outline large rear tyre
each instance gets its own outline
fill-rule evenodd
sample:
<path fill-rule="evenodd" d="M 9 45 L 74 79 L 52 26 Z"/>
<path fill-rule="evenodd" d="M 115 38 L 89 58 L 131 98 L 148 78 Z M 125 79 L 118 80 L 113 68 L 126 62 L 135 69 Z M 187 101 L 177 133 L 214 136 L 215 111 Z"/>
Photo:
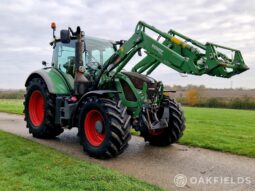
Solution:
<path fill-rule="evenodd" d="M 50 94 L 44 81 L 40 78 L 33 78 L 29 83 L 26 89 L 26 91 L 24 105 L 25 120 L 27 124 L 27 128 L 29 128 L 29 132 L 35 137 L 40 138 L 53 138 L 57 136 L 63 132 L 62 128 L 54 125 L 55 115 L 55 101 L 54 96 Z"/>
<path fill-rule="evenodd" d="M 170 97 L 165 97 L 162 101 L 160 108 L 158 112 L 158 115 L 159 119 L 162 114 L 162 109 L 163 111 L 164 107 L 168 107 L 169 109 L 169 118 L 168 127 L 163 129 L 155 130 L 149 130 L 141 132 L 141 136 L 143 136 L 146 142 L 147 140 L 151 145 L 160 146 L 166 146 L 176 142 L 181 138 L 185 129 L 185 120 L 183 112 L 180 105 L 175 100 L 168 98 Z"/>
<path fill-rule="evenodd" d="M 122 106 L 120 101 L 110 100 L 111 99 L 93 97 L 89 97 L 83 101 L 82 105 L 79 109 L 79 118 L 78 123 L 80 140 L 83 147 L 84 151 L 88 153 L 90 156 L 98 158 L 109 158 L 114 157 L 122 153 L 127 146 L 129 141 L 131 137 L 130 132 L 131 125 L 130 121 L 130 117 L 127 113 L 127 108 Z"/>

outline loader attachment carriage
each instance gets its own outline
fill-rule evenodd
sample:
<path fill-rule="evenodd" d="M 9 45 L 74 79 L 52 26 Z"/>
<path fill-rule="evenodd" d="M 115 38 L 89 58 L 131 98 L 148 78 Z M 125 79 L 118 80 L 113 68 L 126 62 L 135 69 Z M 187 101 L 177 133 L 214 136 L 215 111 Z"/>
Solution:
<path fill-rule="evenodd" d="M 133 35 L 126 41 L 117 41 L 113 42 L 86 36 L 79 26 L 75 32 L 70 28 L 60 31 L 60 40 L 55 37 L 56 24 L 52 24 L 53 34 L 53 53 L 52 66 L 33 72 L 28 78 L 25 85 L 27 89 L 25 97 L 25 119 L 30 133 L 39 138 L 52 138 L 62 133 L 64 128 L 78 127 L 78 134 L 82 146 L 89 155 L 99 158 L 107 158 L 116 156 L 124 151 L 130 138 L 130 128 L 137 130 L 144 139 L 153 145 L 169 145 L 177 141 L 182 135 L 185 128 L 185 120 L 180 105 L 174 100 L 164 95 L 164 87 L 162 83 L 148 76 L 162 63 L 178 72 L 196 75 L 207 74 L 213 76 L 229 78 L 248 69 L 244 62 L 240 51 L 211 43 L 203 44 L 172 30 L 167 33 L 161 31 L 143 22 L 139 22 Z M 145 50 L 146 56 L 129 71 L 123 71 L 124 67 L 129 63 L 136 53 L 140 54 L 141 50 Z M 218 49 L 234 52 L 231 59 Z M 147 34 L 148 29 L 158 35 L 157 40 Z"/>

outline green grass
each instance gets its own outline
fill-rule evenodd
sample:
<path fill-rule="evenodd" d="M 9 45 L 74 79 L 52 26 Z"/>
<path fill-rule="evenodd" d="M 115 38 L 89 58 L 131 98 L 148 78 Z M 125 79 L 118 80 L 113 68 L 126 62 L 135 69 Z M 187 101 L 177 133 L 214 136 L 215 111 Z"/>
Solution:
<path fill-rule="evenodd" d="M 248 156 L 255 157 L 255 111 L 249 110 L 220 109 L 204 108 L 199 108 L 185 107 L 184 109 L 186 118 L 186 122 L 187 128 L 183 137 L 180 141 L 181 144 L 183 144 L 206 148 Z"/>
<path fill-rule="evenodd" d="M 55 150 L 23 138 L 0 131 L 0 187 L 2 191 L 9 190 L 18 191 L 43 190 L 59 190 L 63 191 L 68 190 L 135 190 L 161 190 L 160 188 L 143 182 L 133 178 L 89 162 L 80 160 L 66 155 Z"/>
<path fill-rule="evenodd" d="M 22 114 L 23 110 L 23 100 L 11 99 L 0 99 L 0 112 L 5 112 L 17 114 Z"/>
<path fill-rule="evenodd" d="M 255 157 L 255 110 L 246 110 L 224 109 L 204 108 L 184 107 L 184 110 L 186 118 L 186 123 L 187 127 L 184 133 L 183 137 L 180 141 L 181 144 L 183 144 L 223 151 L 253 157 Z M 22 114 L 23 109 L 22 100 L 0 100 L 0 111 L 14 113 Z M 132 131 L 132 134 L 139 134 L 136 132 Z"/>

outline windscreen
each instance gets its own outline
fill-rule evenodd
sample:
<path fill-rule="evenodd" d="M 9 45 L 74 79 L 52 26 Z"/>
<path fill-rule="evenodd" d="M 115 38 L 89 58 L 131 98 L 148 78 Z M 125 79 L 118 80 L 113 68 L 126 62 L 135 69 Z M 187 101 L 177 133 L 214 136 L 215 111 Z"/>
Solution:
<path fill-rule="evenodd" d="M 102 65 L 114 52 L 113 46 L 112 43 L 106 40 L 99 39 L 95 38 L 88 37 L 85 39 L 86 45 L 86 51 L 87 49 L 86 56 L 86 63 L 95 62 L 97 62 L 101 64 Z"/>

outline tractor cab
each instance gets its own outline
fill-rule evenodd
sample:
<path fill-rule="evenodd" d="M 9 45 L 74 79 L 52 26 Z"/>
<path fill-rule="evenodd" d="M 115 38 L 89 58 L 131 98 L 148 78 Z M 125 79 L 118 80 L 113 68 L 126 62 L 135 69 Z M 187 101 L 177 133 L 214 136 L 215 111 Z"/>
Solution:
<path fill-rule="evenodd" d="M 103 64 L 114 52 L 114 47 L 113 43 L 107 40 L 91 37 L 86 36 L 85 41 L 85 50 L 83 51 L 82 58 L 86 73 L 85 72 L 85 76 L 89 79 L 93 76 L 90 76 L 96 71 L 101 68 Z M 55 47 L 53 53 L 52 62 L 52 66 L 60 71 L 65 74 L 74 78 L 75 72 L 75 45 L 77 40 L 76 39 L 72 39 L 69 43 L 64 43 L 59 40 L 56 41 Z"/>

